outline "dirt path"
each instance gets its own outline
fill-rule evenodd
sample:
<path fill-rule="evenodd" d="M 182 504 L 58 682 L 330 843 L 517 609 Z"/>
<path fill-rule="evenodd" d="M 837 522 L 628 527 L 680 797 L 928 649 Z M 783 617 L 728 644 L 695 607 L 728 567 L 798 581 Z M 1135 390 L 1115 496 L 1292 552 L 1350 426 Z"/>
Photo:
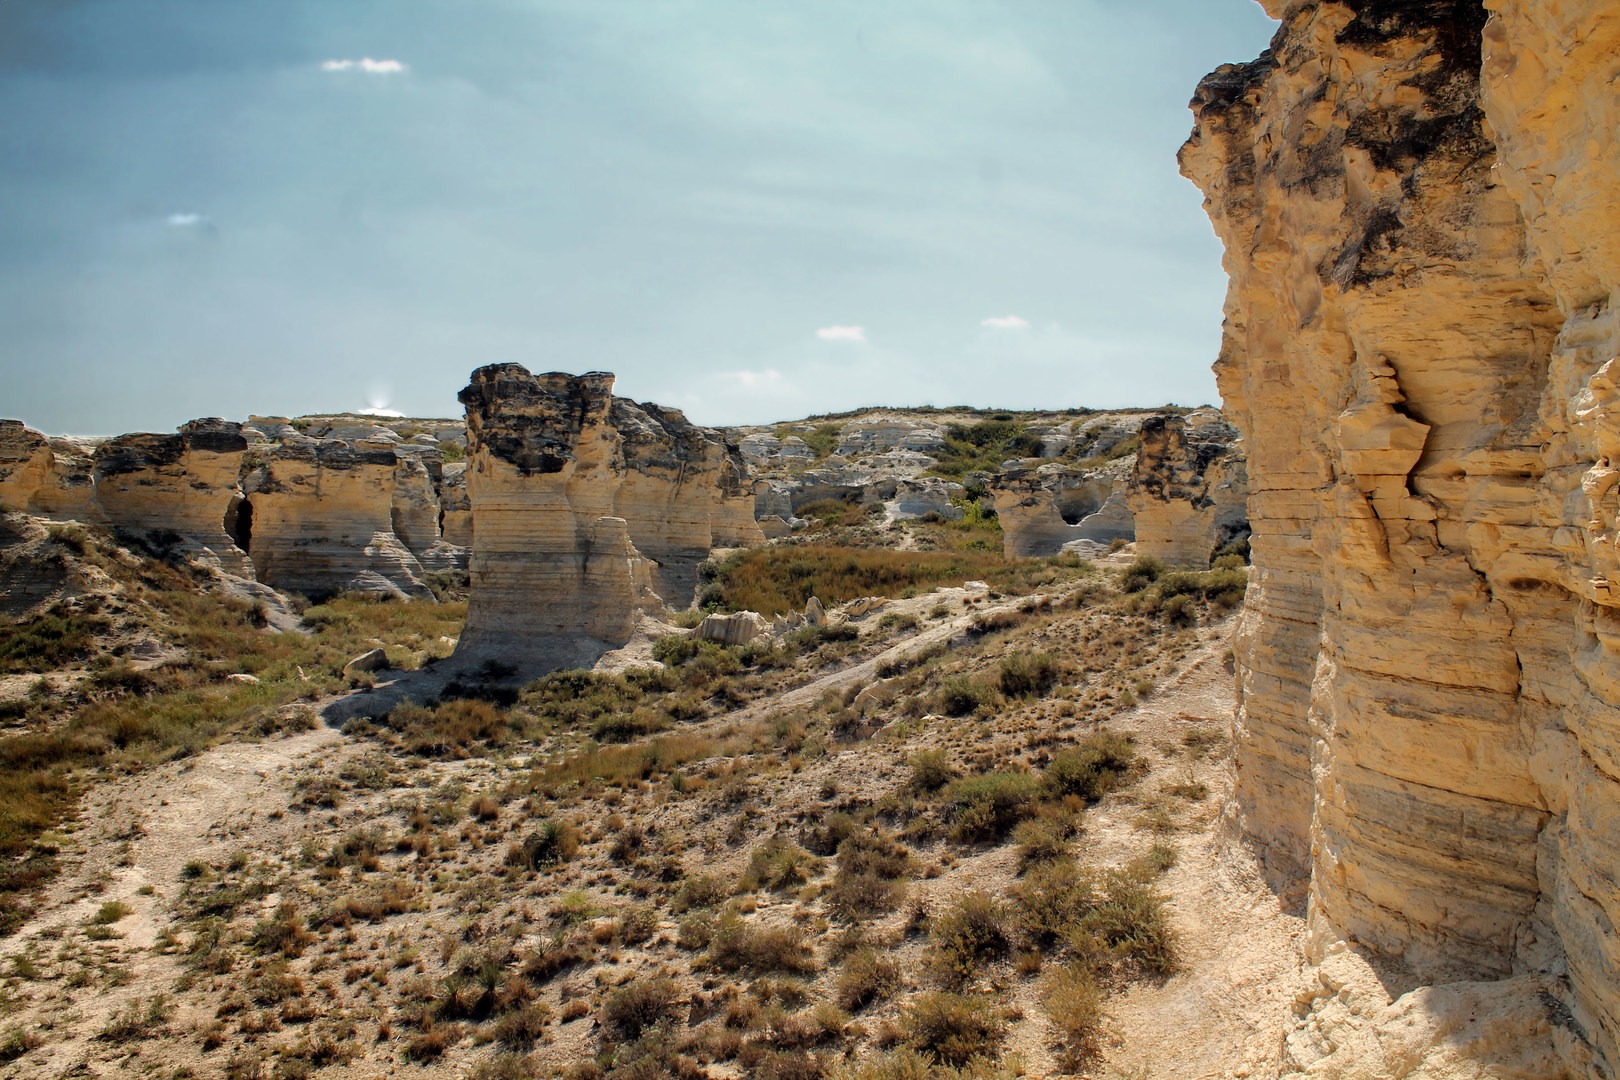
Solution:
<path fill-rule="evenodd" d="M 44 975 L 69 973 L 75 968 L 89 976 L 21 983 L 24 1007 L 10 1022 L 65 1034 L 25 1060 L 38 1075 L 94 1075 L 120 1056 L 118 1049 L 93 1040 L 116 1011 L 171 991 L 180 969 L 176 959 L 155 949 L 170 920 L 169 901 L 180 892 L 183 868 L 189 861 L 219 862 L 238 846 L 274 844 L 281 828 L 273 813 L 287 808 L 296 778 L 317 756 L 326 761 L 346 750 L 342 734 L 324 727 L 309 732 L 260 742 L 224 744 L 194 758 L 96 787 L 86 796 L 63 874 L 50 886 L 38 916 L 0 944 L 0 964 L 10 971 L 37 970 Z M 87 933 L 108 903 L 122 903 L 129 912 L 109 923 L 105 941 Z"/>
<path fill-rule="evenodd" d="M 1158 766 L 1149 784 L 1203 782 L 1210 792 L 1194 819 L 1171 836 L 1180 849 L 1177 864 L 1161 879 L 1180 944 L 1183 970 L 1161 984 L 1140 983 L 1110 1002 L 1106 1065 L 1095 1075 L 1112 1078 L 1174 1078 L 1185 1080 L 1275 1075 L 1281 1049 L 1281 1034 L 1292 1026 L 1295 990 L 1305 985 L 1298 939 L 1304 920 L 1283 911 L 1276 894 L 1264 884 L 1247 850 L 1227 838 L 1215 817 L 1232 790 L 1225 748 L 1196 761 L 1179 757 Z M 1188 732 L 1227 733 L 1235 705 L 1224 634 L 1215 637 L 1188 660 L 1175 681 L 1110 726 L 1135 732 L 1140 747 L 1177 746 Z M 1110 801 L 1088 818 L 1088 833 L 1102 850 L 1127 850 L 1136 812 L 1128 803 Z"/>

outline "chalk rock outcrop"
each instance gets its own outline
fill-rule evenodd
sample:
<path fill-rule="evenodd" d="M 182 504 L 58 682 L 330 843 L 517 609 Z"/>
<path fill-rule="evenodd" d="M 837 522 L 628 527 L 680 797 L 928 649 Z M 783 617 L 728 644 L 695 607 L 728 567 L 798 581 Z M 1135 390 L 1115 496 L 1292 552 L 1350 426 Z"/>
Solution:
<path fill-rule="evenodd" d="M 351 444 L 340 439 L 316 439 L 294 433 L 268 452 L 264 466 L 247 482 L 246 497 L 252 508 L 250 551 L 260 580 L 276 588 L 320 595 L 342 590 L 427 599 L 433 594 L 422 581 L 422 566 L 394 530 L 398 456 L 391 442 L 362 442 Z"/>
<path fill-rule="evenodd" d="M 642 613 L 691 603 L 699 564 L 717 544 L 758 543 L 762 538 L 753 522 L 753 495 L 738 453 L 713 431 L 693 426 L 679 412 L 612 397 L 612 374 L 533 374 L 517 364 L 480 367 L 459 397 L 467 409 L 468 452 L 467 489 L 476 526 L 469 568 L 472 588 L 467 625 L 458 645 L 457 659 L 497 659 L 529 669 L 585 665 L 629 640 Z"/>
<path fill-rule="evenodd" d="M 1069 545 L 1106 547 L 1115 540 L 1132 540 L 1135 534 L 1134 517 L 1122 491 L 1132 462 L 1127 457 L 1094 471 L 1057 463 L 1007 468 L 990 479 L 991 491 L 1003 533 L 1004 554 L 1013 557 L 1053 556 Z"/>
<path fill-rule="evenodd" d="M 1137 554 L 1154 557 L 1170 565 L 1208 567 L 1212 554 L 1223 545 L 1247 536 L 1247 473 L 1238 433 L 1213 410 L 1200 409 L 1183 416 L 1161 415 L 1148 418 L 1140 430 L 1140 445 L 1124 495 L 1134 519 Z"/>
<path fill-rule="evenodd" d="M 99 445 L 93 457 L 95 499 L 107 521 L 115 527 L 148 534 L 177 533 L 186 549 L 213 556 L 227 572 L 250 578 L 254 572 L 245 552 L 227 529 L 241 495 L 240 476 L 247 444 L 239 424 L 215 419 L 189 422 L 173 435 L 145 434 L 120 435 Z"/>
<path fill-rule="evenodd" d="M 1556 1044 L 1574 1075 L 1610 1075 L 1620 1060 L 1620 658 L 1620 475 L 1620 392 L 1612 362 L 1620 351 L 1620 114 L 1620 19 L 1599 0 L 1521 0 L 1327 3 L 1269 0 L 1267 10 L 1284 21 L 1271 50 L 1252 64 L 1223 67 L 1200 84 L 1182 170 L 1204 190 L 1231 280 L 1218 376 L 1229 417 L 1245 434 L 1254 571 L 1238 637 L 1237 794 L 1231 817 L 1259 845 L 1276 873 L 1309 876 L 1311 959 L 1322 959 L 1340 939 L 1399 965 L 1420 981 L 1544 975 L 1542 1035 Z"/>
<path fill-rule="evenodd" d="M 133 434 L 104 439 L 47 438 L 16 421 L 0 421 L 0 504 L 40 517 L 77 520 L 140 533 L 159 546 L 208 560 L 233 576 L 316 595 L 351 589 L 426 598 L 432 595 L 421 579 L 428 572 L 464 568 L 472 528 L 460 463 L 445 469 L 442 448 L 464 438 L 444 421 L 411 421 L 400 426 L 427 428 L 409 440 L 364 418 L 287 419 L 255 416 L 247 425 L 217 419 L 192 421 L 173 434 Z M 310 430 L 366 435 L 361 441 L 305 434 Z M 752 517 L 747 504 L 732 516 Z"/>

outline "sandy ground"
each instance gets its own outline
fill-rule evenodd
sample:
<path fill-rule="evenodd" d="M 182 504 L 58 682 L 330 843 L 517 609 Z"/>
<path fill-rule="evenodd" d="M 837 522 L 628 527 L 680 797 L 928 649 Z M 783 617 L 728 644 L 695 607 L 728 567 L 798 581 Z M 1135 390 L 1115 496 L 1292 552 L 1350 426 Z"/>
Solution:
<path fill-rule="evenodd" d="M 295 850 L 321 816 L 286 812 L 299 777 L 364 751 L 366 746 L 325 727 L 305 734 L 219 747 L 193 759 L 101 785 L 87 797 L 81 827 L 69 840 L 64 873 L 52 886 L 39 917 L 0 945 L 0 964 L 8 970 L 21 959 L 47 972 L 85 964 L 87 949 L 120 975 L 9 1018 L 50 1036 L 25 1061 L 29 1076 L 125 1075 L 127 1051 L 94 1037 L 120 1009 L 165 993 L 179 1003 L 170 1029 L 191 1031 L 212 1019 L 210 1005 L 173 992 L 183 966 L 162 950 L 169 898 L 179 893 L 184 866 L 194 858 L 218 863 L 235 850 Z M 1133 732 L 1155 766 L 1138 791 L 1111 797 L 1085 815 L 1085 857 L 1100 864 L 1122 863 L 1139 854 L 1152 838 L 1141 828 L 1142 798 L 1171 782 L 1203 782 L 1211 790 L 1172 838 L 1181 857 L 1163 879 L 1184 956 L 1184 969 L 1159 985 L 1138 985 L 1111 1000 L 1103 1058 L 1085 1075 L 1099 1078 L 1275 1076 L 1302 974 L 1296 938 L 1302 927 L 1264 886 L 1241 848 L 1222 838 L 1216 818 L 1231 785 L 1224 749 L 1199 759 L 1181 752 L 1183 736 L 1192 730 L 1219 736 L 1227 732 L 1233 705 L 1232 677 L 1226 666 L 1228 623 L 1205 628 L 1199 644 L 1142 704 L 1109 722 L 1113 729 Z M 947 642 L 1000 603 L 983 601 L 979 590 L 948 590 L 956 610 L 888 652 L 812 679 L 795 689 L 706 723 L 716 726 L 806 706 L 824 695 L 875 681 L 877 668 L 897 655 Z M 914 900 L 939 905 L 978 880 L 1006 882 L 1012 875 L 1017 851 L 1009 845 L 963 856 L 944 877 L 916 882 Z M 1049 1048 L 1053 1040 L 1039 1005 L 1037 979 L 1012 986 L 1013 1004 L 1024 1013 L 1006 1050 L 1020 1055 L 1030 1076 L 1061 1076 Z M 858 748 L 834 754 L 828 764 L 852 791 L 883 784 L 882 765 Z M 90 943 L 70 931 L 84 927 L 109 900 L 133 909 L 114 924 L 115 939 Z M 559 1028 L 551 1053 L 589 1052 L 586 1024 Z M 396 1068 L 372 1059 L 322 1071 L 324 1076 L 391 1076 Z M 458 1074 L 454 1054 L 431 1069 L 406 1068 L 411 1075 Z M 942 602 L 937 594 L 880 608 L 902 612 Z M 467 763 L 437 768 L 447 774 L 483 766 Z M 277 896 L 262 900 L 264 911 L 274 910 Z M 807 771 L 802 785 L 822 783 Z"/>

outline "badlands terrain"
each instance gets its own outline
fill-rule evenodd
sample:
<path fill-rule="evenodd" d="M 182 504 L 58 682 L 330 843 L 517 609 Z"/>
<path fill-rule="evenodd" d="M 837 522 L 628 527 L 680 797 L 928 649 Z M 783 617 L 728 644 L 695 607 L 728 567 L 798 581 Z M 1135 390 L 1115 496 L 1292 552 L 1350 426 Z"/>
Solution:
<path fill-rule="evenodd" d="M 0 1062 L 9 1075 L 995 1077 L 1613 1078 L 1620 1055 L 1620 414 L 1614 361 L 1620 352 L 1620 22 L 1608 0 L 1264 0 L 1279 27 L 1270 50 L 1202 80 L 1179 165 L 1204 194 L 1231 280 L 1218 373 L 1223 407 L 1034 414 L 894 409 L 719 432 L 613 394 L 613 376 L 480 367 L 460 394 L 465 419 L 377 422 L 346 416 L 195 421 L 174 434 L 71 441 L 0 423 L 2 737 L 0 741 Z"/>

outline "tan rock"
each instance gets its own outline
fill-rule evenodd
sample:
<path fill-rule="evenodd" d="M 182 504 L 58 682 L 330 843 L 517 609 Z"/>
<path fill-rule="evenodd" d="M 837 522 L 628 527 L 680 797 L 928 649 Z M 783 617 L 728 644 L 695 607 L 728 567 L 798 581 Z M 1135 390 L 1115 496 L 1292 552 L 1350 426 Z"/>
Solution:
<path fill-rule="evenodd" d="M 1167 564 L 1207 568 L 1213 553 L 1225 543 L 1248 536 L 1247 473 L 1238 433 L 1211 410 L 1197 410 L 1187 416 L 1163 415 L 1149 417 L 1140 428 L 1141 444 L 1124 494 L 1133 517 L 1137 554 L 1156 558 Z"/>
<path fill-rule="evenodd" d="M 990 480 L 997 517 L 1002 527 L 1004 552 L 1011 557 L 1051 556 L 1080 540 L 1106 546 L 1116 539 L 1128 541 L 1134 537 L 1135 525 L 1123 491 L 1131 463 L 1127 457 L 1095 471 L 1054 463 L 1006 468 Z"/>
<path fill-rule="evenodd" d="M 1321 961 L 1338 940 L 1386 958 L 1416 980 L 1536 977 L 1569 990 L 1564 1017 L 1501 984 L 1422 995 L 1382 1020 L 1375 1041 L 1310 1075 L 1607 1075 L 1620 1052 L 1620 679 L 1620 553 L 1616 549 L 1620 405 L 1609 363 L 1620 351 L 1620 102 L 1620 20 L 1599 0 L 1491 0 L 1477 4 L 1348 5 L 1268 2 L 1285 23 L 1266 57 L 1207 77 L 1193 103 L 1198 126 L 1181 157 L 1223 239 L 1231 283 L 1218 377 L 1229 415 L 1247 441 L 1254 571 L 1238 637 L 1237 797 L 1230 818 L 1263 847 L 1274 873 L 1310 875 L 1310 956 Z M 1506 1071 L 1468 1073 L 1464 1063 L 1507 1053 L 1522 1052 Z"/>
<path fill-rule="evenodd" d="M 177 534 L 185 551 L 212 556 L 224 570 L 239 576 L 252 576 L 254 569 L 232 535 L 241 498 L 240 474 L 247 443 L 238 424 L 216 419 L 191 421 L 173 435 L 137 434 L 118 436 L 100 445 L 94 453 L 94 498 L 106 520 L 115 527 L 162 538 L 166 534 Z"/>
<path fill-rule="evenodd" d="M 261 581 L 274 587 L 315 595 L 354 591 L 432 600 L 433 593 L 422 583 L 423 567 L 394 531 L 395 484 L 399 458 L 393 443 L 366 442 L 351 444 L 339 439 L 317 439 L 292 434 L 269 452 L 262 472 L 249 480 L 247 498 L 252 507 L 251 553 Z"/>
<path fill-rule="evenodd" d="M 771 636 L 771 623 L 757 612 L 741 611 L 725 615 L 713 614 L 704 617 L 693 633 L 697 638 L 730 646 L 749 644 L 757 639 Z"/>
<path fill-rule="evenodd" d="M 497 657 L 530 670 L 586 665 L 629 640 L 643 613 L 662 609 L 664 598 L 683 608 L 691 601 L 699 565 L 717 543 L 757 542 L 762 538 L 753 520 L 753 492 L 738 454 L 715 433 L 692 426 L 679 412 L 613 398 L 613 375 L 605 373 L 533 375 L 519 365 L 495 365 L 476 370 L 460 398 L 466 406 L 469 458 L 465 476 L 474 524 L 469 615 L 456 655 L 459 660 Z"/>
<path fill-rule="evenodd" d="M 381 648 L 375 648 L 353 658 L 345 664 L 342 670 L 343 677 L 347 679 L 363 673 L 369 673 L 387 669 L 390 665 L 385 650 Z"/>

